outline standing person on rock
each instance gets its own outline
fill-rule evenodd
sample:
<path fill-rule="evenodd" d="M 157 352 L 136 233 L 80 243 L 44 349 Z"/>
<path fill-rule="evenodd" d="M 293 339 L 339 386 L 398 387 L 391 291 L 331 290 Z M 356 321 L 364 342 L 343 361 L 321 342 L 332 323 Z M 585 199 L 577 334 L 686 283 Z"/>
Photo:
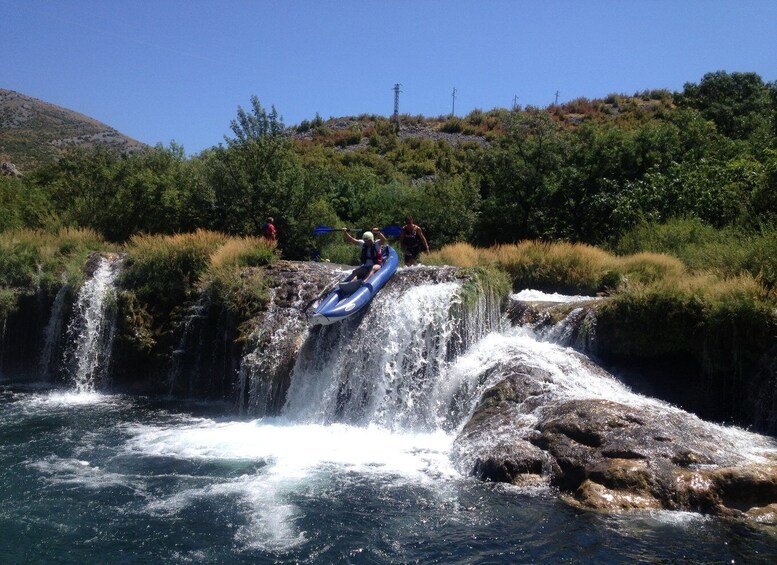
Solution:
<path fill-rule="evenodd" d="M 277 230 L 274 225 L 274 221 L 273 217 L 267 217 L 266 222 L 263 227 L 262 233 L 263 237 L 273 242 L 277 242 Z"/>
<path fill-rule="evenodd" d="M 429 246 L 421 227 L 415 224 L 412 217 L 408 215 L 405 220 L 405 225 L 402 227 L 400 235 L 400 245 L 403 250 L 405 265 L 410 266 L 416 264 L 422 249 L 429 254 Z"/>

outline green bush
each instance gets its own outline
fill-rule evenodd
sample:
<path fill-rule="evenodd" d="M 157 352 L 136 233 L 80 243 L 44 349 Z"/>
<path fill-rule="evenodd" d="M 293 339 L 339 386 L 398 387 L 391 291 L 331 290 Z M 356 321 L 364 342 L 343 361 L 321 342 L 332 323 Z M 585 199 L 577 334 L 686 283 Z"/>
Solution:
<path fill-rule="evenodd" d="M 10 313 L 14 311 L 16 307 L 18 295 L 18 291 L 0 286 L 0 321 L 4 321 Z"/>
<path fill-rule="evenodd" d="M 712 271 L 723 277 L 732 277 L 747 273 L 759 279 L 767 289 L 777 288 L 777 229 L 766 226 L 756 231 L 733 227 L 717 229 L 695 218 L 671 220 L 663 224 L 643 223 L 622 236 L 612 248 L 617 254 L 633 254 L 641 252 L 666 253 L 678 258 L 692 271 Z"/>
<path fill-rule="evenodd" d="M 464 127 L 464 123 L 462 119 L 454 117 L 452 117 L 447 120 L 441 125 L 440 130 L 446 133 L 461 133 Z"/>
<path fill-rule="evenodd" d="M 233 265 L 223 265 L 209 270 L 207 280 L 204 284 L 206 291 L 212 300 L 212 304 L 221 306 L 240 321 L 245 321 L 256 315 L 266 307 L 269 297 L 267 282 L 261 271 L 255 270 L 248 271 L 237 268 Z"/>
<path fill-rule="evenodd" d="M 83 267 L 90 253 L 94 251 L 107 251 L 113 248 L 92 230 L 84 229 L 78 230 L 64 229 L 56 233 L 39 230 L 19 230 L 0 233 L 0 286 L 13 288 L 22 293 L 32 293 L 41 289 L 54 293 L 65 279 L 72 286 L 77 288 L 84 281 Z"/>
<path fill-rule="evenodd" d="M 228 237 L 222 234 L 200 230 L 192 234 L 185 234 L 173 236 L 136 236 L 131 239 L 126 248 L 127 253 L 126 266 L 122 276 L 121 286 L 132 290 L 140 301 L 157 321 L 163 324 L 168 321 L 173 310 L 183 308 L 186 302 L 192 299 L 202 276 L 210 266 L 210 257 L 216 250 L 227 242 Z"/>

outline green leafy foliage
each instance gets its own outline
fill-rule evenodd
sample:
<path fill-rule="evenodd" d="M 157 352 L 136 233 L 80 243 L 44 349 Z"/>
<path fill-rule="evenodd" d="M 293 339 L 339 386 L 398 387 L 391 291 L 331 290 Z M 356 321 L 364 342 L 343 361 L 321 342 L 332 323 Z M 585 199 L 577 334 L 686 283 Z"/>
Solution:
<path fill-rule="evenodd" d="M 485 245 L 534 239 L 611 244 L 637 225 L 662 223 L 679 218 L 695 218 L 718 229 L 736 229 L 738 234 L 768 232 L 777 220 L 777 89 L 752 73 L 707 73 L 698 84 L 687 83 L 682 92 L 646 91 L 633 95 L 613 94 L 601 100 L 580 99 L 547 108 L 475 110 L 465 117 L 400 116 L 400 132 L 388 118 L 368 115 L 325 120 L 318 116 L 288 130 L 274 107 L 267 111 L 254 95 L 248 108 L 239 107 L 225 143 L 188 159 L 177 144 L 124 155 L 98 148 L 77 150 L 21 179 L 0 179 L 0 229 L 82 227 L 95 230 L 111 241 L 122 242 L 140 233 L 173 235 L 205 228 L 236 236 L 260 236 L 267 216 L 273 216 L 279 232 L 278 249 L 287 259 L 307 259 L 316 248 L 330 247 L 333 257 L 344 258 L 333 242 L 315 240 L 311 229 L 318 224 L 366 227 L 400 223 L 409 212 L 424 229 L 433 248 L 463 240 Z"/>

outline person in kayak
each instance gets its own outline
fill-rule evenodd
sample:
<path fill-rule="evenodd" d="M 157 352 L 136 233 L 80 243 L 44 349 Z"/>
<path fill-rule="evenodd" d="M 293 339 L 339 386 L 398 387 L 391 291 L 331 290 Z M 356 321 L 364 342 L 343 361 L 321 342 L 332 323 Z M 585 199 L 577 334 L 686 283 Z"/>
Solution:
<path fill-rule="evenodd" d="M 406 224 L 402 227 L 400 235 L 400 245 L 404 252 L 405 265 L 410 266 L 416 264 L 422 248 L 429 254 L 429 247 L 421 226 L 414 224 L 412 216 L 407 216 L 405 220 Z"/>
<path fill-rule="evenodd" d="M 382 248 L 385 244 L 387 240 L 386 236 L 382 234 L 379 228 L 372 228 L 378 235 L 376 242 L 375 237 L 371 231 L 365 231 L 362 236 L 362 239 L 357 239 L 350 235 L 347 228 L 342 228 L 345 241 L 352 244 L 360 246 L 361 252 L 360 257 L 361 265 L 354 270 L 351 274 L 344 282 L 348 282 L 357 279 L 362 279 L 366 282 L 373 274 L 379 270 L 383 262 Z"/>

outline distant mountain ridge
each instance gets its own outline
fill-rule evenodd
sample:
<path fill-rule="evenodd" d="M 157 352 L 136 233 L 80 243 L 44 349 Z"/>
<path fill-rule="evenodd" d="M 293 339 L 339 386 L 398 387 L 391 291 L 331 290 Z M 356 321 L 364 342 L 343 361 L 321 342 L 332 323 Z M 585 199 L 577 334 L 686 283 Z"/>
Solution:
<path fill-rule="evenodd" d="M 0 160 L 2 164 L 2 174 L 10 174 L 19 175 L 30 171 L 39 165 L 54 161 L 69 148 L 101 145 L 123 153 L 143 150 L 149 146 L 122 134 L 113 128 L 92 118 L 56 105 L 7 89 L 0 89 Z"/>

